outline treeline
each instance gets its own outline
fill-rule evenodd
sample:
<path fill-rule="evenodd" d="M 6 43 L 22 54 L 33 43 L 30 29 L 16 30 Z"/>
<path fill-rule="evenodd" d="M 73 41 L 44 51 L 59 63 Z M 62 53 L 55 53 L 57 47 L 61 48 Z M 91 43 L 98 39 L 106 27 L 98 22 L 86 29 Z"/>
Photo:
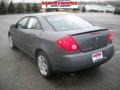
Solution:
<path fill-rule="evenodd" d="M 102 2 L 98 1 L 97 2 L 93 1 L 89 2 L 80 1 L 81 6 L 82 5 L 87 5 L 85 4 L 89 5 L 91 4 L 98 5 L 108 5 L 108 4 L 112 5 L 116 7 L 120 7 L 120 1 L 119 0 L 116 0 L 112 1 L 106 1 Z"/>
<path fill-rule="evenodd" d="M 3 14 L 10 14 L 19 13 L 17 14 L 24 13 L 36 13 L 40 12 L 41 6 L 36 3 L 31 4 L 29 3 L 24 4 L 26 3 L 18 3 L 14 4 L 12 1 L 8 4 L 10 5 L 6 5 L 2 0 L 0 3 L 0 12 L 1 16 Z"/>

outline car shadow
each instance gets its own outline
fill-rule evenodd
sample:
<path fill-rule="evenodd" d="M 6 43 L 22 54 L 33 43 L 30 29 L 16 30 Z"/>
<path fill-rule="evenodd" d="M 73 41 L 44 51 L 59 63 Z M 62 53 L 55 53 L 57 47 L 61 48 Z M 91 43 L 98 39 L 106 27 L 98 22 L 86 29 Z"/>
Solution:
<path fill-rule="evenodd" d="M 69 88 L 70 87 L 76 86 L 87 87 L 87 85 L 90 86 L 95 84 L 93 83 L 98 83 L 105 78 L 103 78 L 104 76 L 104 75 L 102 71 L 102 67 L 100 66 L 101 67 L 87 69 L 79 71 L 80 72 L 72 73 L 66 73 L 60 72 L 55 74 L 52 78 L 47 81 L 55 86 L 54 87 L 62 88 L 63 87 L 64 88 L 65 87 Z"/>

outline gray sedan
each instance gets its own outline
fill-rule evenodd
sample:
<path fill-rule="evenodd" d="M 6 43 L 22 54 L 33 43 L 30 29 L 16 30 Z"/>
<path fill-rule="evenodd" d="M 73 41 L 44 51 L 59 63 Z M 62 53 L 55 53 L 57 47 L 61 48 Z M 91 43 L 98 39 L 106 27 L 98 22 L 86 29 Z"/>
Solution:
<path fill-rule="evenodd" d="M 78 16 L 70 13 L 64 13 L 60 12 L 62 13 L 48 13 L 34 14 L 24 17 L 17 22 L 16 24 L 11 25 L 10 29 L 8 33 L 10 47 L 13 49 L 17 47 L 26 53 L 30 56 L 35 60 L 37 61 L 37 64 L 41 74 L 43 77 L 48 78 L 52 76 L 53 72 L 59 71 L 68 72 L 73 72 L 80 71 L 80 70 L 92 67 L 96 67 L 106 62 L 111 59 L 114 53 L 114 46 L 112 43 L 112 32 L 108 29 L 96 26 L 93 25 L 82 19 Z"/>

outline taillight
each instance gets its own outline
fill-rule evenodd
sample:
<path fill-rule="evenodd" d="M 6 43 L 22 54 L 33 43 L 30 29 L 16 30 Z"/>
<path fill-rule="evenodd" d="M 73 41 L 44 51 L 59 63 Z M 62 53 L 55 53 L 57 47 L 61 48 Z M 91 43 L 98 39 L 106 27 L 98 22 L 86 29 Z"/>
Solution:
<path fill-rule="evenodd" d="M 66 51 L 75 51 L 80 50 L 80 49 L 75 41 L 71 36 L 67 35 L 68 36 L 65 36 L 61 38 L 56 41 L 57 45 Z"/>
<path fill-rule="evenodd" d="M 108 42 L 111 43 L 112 43 L 112 31 L 109 31 L 108 36 Z"/>

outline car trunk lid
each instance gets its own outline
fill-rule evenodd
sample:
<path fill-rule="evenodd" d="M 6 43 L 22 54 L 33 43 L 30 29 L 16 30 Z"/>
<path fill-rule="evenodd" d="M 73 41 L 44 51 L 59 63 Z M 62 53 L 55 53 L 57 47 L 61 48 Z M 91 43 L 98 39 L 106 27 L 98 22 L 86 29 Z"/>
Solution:
<path fill-rule="evenodd" d="M 68 34 L 72 36 L 73 37 L 80 48 L 81 53 L 82 52 L 85 52 L 95 50 L 101 48 L 102 48 L 108 45 L 108 41 L 107 38 L 108 34 L 108 30 L 103 28 L 97 27 L 92 27 L 94 28 L 89 28 L 82 30 L 84 29 L 76 31 L 73 30 L 66 34 Z"/>
<path fill-rule="evenodd" d="M 107 37 L 108 33 L 107 32 L 102 30 L 103 31 L 98 31 L 86 33 L 82 34 L 72 35 L 74 39 L 75 39 L 77 43 L 80 48 L 81 51 L 83 52 L 95 50 L 106 46 L 108 45 L 108 42 Z"/>

